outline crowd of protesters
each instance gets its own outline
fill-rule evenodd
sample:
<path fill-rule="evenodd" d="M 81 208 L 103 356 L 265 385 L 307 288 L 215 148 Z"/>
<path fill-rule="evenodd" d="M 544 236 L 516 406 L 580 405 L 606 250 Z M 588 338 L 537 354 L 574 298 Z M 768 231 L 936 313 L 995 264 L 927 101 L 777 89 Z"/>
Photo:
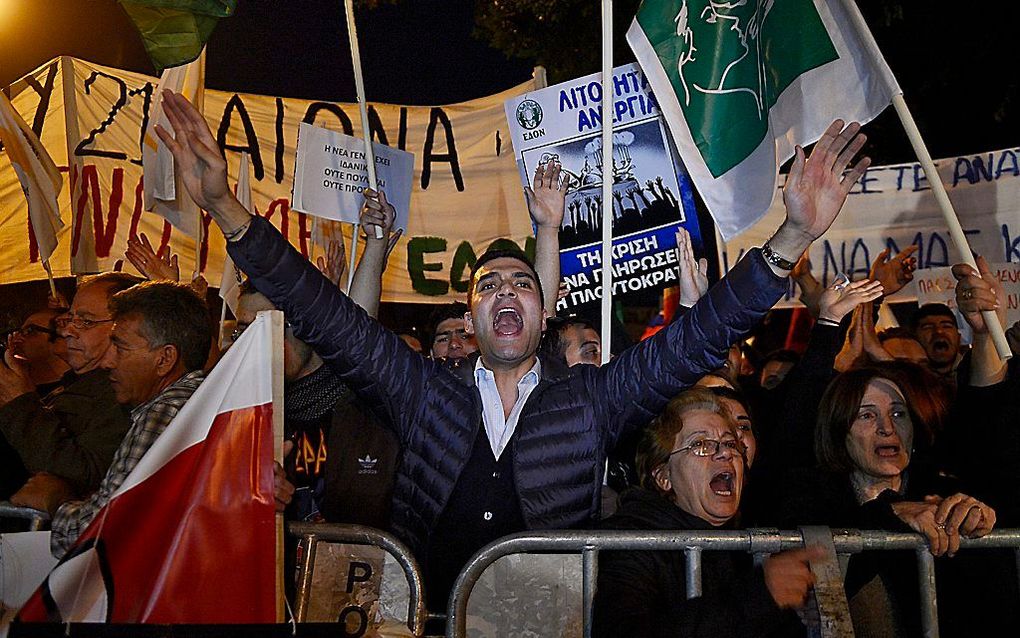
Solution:
<path fill-rule="evenodd" d="M 265 219 L 248 214 L 227 186 L 226 165 L 203 118 L 181 96 L 167 93 L 163 101 L 175 135 L 160 129 L 189 193 L 223 231 L 232 260 L 247 276 L 237 304 L 235 339 L 263 309 L 282 309 L 287 322 L 284 347 L 285 463 L 276 470 L 276 505 L 292 520 L 356 523 L 391 531 L 411 548 L 424 571 L 429 608 L 442 613 L 454 580 L 472 553 L 513 531 L 579 528 L 685 530 L 812 525 L 920 532 L 938 557 L 942 635 L 968 635 L 974 620 L 1016 622 L 1016 563 L 993 552 L 956 556 L 962 538 L 981 537 L 997 527 L 1020 527 L 1020 390 L 1014 370 L 996 355 L 981 310 L 1004 312 L 1005 290 L 979 257 L 979 270 L 955 265 L 957 305 L 974 336 L 964 347 L 956 315 L 945 305 L 924 305 L 903 328 L 875 329 L 880 305 L 913 278 L 913 249 L 878 256 L 867 279 L 823 287 L 813 276 L 805 251 L 832 223 L 868 161 L 851 162 L 865 142 L 858 125 L 834 122 L 808 156 L 799 148 L 783 193 L 788 217 L 775 235 L 712 287 L 686 233 L 678 233 L 679 306 L 660 330 L 603 363 L 598 325 L 580 317 L 554 317 L 559 285 L 557 240 L 566 189 L 555 162 L 539 167 L 526 197 L 537 235 L 535 261 L 516 250 L 489 250 L 473 265 L 466 302 L 437 307 L 424 338 L 395 334 L 375 319 L 395 215 L 383 192 L 367 191 L 361 224 L 383 230 L 366 233 L 364 251 L 349 291 L 340 288 L 343 258 L 334 245 L 320 269 L 301 256 Z M 177 283 L 176 263 L 133 239 L 127 257 L 149 281 L 119 272 L 82 277 L 69 304 L 59 298 L 25 312 L 20 327 L 10 333 L 0 375 L 0 499 L 51 513 L 53 555 L 65 553 L 216 364 L 221 344 L 201 286 Z M 603 552 L 594 609 L 596 636 L 741 636 L 804 635 L 803 610 L 814 580 L 810 566 L 822 550 L 812 547 L 775 554 L 756 567 L 748 557 L 716 552 L 704 558 L 702 595 L 687 601 L 682 552 Z M 844 578 L 855 626 L 869 635 L 915 635 L 920 617 L 913 558 L 855 555 Z M 804 351 L 781 350 L 750 363 L 743 342 L 785 292 L 792 276 L 814 321 Z"/>

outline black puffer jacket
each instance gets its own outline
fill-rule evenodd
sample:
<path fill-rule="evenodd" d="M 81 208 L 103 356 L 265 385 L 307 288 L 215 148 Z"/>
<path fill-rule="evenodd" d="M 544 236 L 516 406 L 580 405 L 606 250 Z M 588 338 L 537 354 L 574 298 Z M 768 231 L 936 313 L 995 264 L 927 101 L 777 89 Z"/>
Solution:
<path fill-rule="evenodd" d="M 775 276 L 756 249 L 749 254 L 684 317 L 601 368 L 588 366 L 557 379 L 547 368 L 523 409 L 511 448 L 519 504 L 527 529 L 562 529 L 595 524 L 599 510 L 603 464 L 607 454 L 623 433 L 642 426 L 662 410 L 667 401 L 706 372 L 720 367 L 728 346 L 753 327 L 786 290 L 786 279 Z M 250 277 L 255 287 L 285 312 L 296 336 L 309 344 L 369 406 L 395 427 L 404 451 L 394 490 L 393 528 L 420 556 L 473 448 L 481 420 L 481 400 L 477 389 L 439 363 L 413 352 L 404 342 L 361 310 L 283 239 L 270 223 L 256 216 L 244 236 L 228 246 L 231 257 Z"/>
<path fill-rule="evenodd" d="M 761 568 L 754 567 L 749 554 L 715 551 L 703 552 L 703 569 L 702 596 L 686 599 L 685 560 L 681 551 L 605 551 L 599 555 L 598 587 L 594 601 L 594 635 L 599 638 L 705 637 L 712 638 L 771 636 L 805 636 L 805 629 L 794 612 L 779 610 L 768 591 Z M 641 489 L 633 489 L 622 494 L 620 507 L 616 514 L 603 522 L 602 528 L 620 530 L 702 530 L 715 529 L 711 524 L 681 509 L 660 495 Z"/>

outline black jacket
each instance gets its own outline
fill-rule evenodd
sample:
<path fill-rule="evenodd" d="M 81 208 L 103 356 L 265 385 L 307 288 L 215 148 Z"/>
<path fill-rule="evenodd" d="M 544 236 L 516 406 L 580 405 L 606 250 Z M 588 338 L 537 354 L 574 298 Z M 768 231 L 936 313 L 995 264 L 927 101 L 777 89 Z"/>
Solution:
<path fill-rule="evenodd" d="M 621 435 L 645 425 L 678 393 L 721 364 L 729 346 L 756 324 L 786 290 L 787 280 L 774 275 L 757 249 L 751 251 L 682 318 L 601 368 L 586 366 L 561 378 L 543 366 L 542 377 L 523 408 L 511 448 L 517 494 L 526 529 L 561 529 L 594 525 L 599 512 L 604 460 Z M 256 216 L 242 238 L 227 245 L 232 258 L 250 277 L 255 287 L 285 312 L 296 336 L 309 344 L 362 399 L 396 431 L 403 451 L 394 489 L 393 530 L 420 556 L 472 452 L 481 421 L 481 398 L 476 388 L 438 362 L 420 356 L 356 305 L 291 246 L 266 220 Z"/>
<path fill-rule="evenodd" d="M 805 629 L 794 612 L 779 610 L 766 587 L 762 570 L 754 567 L 749 554 L 708 550 L 702 554 L 702 596 L 690 600 L 686 599 L 685 558 L 681 551 L 606 551 L 599 554 L 598 587 L 594 602 L 594 636 L 607 638 L 696 637 L 715 638 L 769 636 L 804 636 Z M 624 493 L 617 513 L 602 523 L 604 529 L 631 530 L 702 530 L 715 529 L 711 524 L 682 510 L 665 498 L 646 490 L 635 489 Z"/>

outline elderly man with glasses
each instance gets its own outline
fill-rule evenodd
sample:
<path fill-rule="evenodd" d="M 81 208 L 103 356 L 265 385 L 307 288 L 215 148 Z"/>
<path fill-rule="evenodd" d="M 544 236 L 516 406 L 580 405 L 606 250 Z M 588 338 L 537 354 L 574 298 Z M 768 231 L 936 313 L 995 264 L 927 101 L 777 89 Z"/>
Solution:
<path fill-rule="evenodd" d="M 106 370 L 101 369 L 100 362 L 110 346 L 112 324 L 109 303 L 113 295 L 138 283 L 141 279 L 122 273 L 105 273 L 82 279 L 68 313 L 54 321 L 67 347 L 66 358 L 72 372 L 65 385 L 42 396 L 26 362 L 9 348 L 0 364 L 0 437 L 6 445 L 0 445 L 6 474 L 0 498 L 8 498 L 15 504 L 52 512 L 63 502 L 92 492 L 99 486 L 130 424 L 127 411 L 118 404 Z"/>

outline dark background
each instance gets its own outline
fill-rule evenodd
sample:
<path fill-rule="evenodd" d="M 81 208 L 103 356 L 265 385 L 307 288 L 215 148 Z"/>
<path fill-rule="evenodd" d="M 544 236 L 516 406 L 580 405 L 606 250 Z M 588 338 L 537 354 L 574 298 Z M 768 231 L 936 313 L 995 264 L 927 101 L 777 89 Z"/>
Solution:
<path fill-rule="evenodd" d="M 501 91 L 529 78 L 535 63 L 547 66 L 551 84 L 599 70 L 599 4 L 597 0 L 372 0 L 355 1 L 367 96 L 372 101 L 420 105 L 458 102 Z M 859 4 L 887 60 L 897 76 L 933 155 L 938 158 L 1016 146 L 1020 141 L 1016 32 L 1020 10 L 1010 1 L 989 5 L 870 0 Z M 236 15 L 221 21 L 208 44 L 207 86 L 212 89 L 337 101 L 354 101 L 354 87 L 342 0 L 239 0 Z M 105 65 L 156 75 L 133 26 L 115 0 L 0 0 L 0 86 L 5 86 L 57 55 L 70 55 Z M 891 108 L 865 128 L 870 137 L 866 151 L 877 164 L 911 161 L 915 159 Z M 615 33 L 617 65 L 633 60 L 622 38 L 640 0 L 616 0 Z M 654 309 L 634 307 L 627 311 L 628 324 L 639 326 Z M 403 316 L 425 314 L 387 307 L 382 314 L 398 323 Z"/>

